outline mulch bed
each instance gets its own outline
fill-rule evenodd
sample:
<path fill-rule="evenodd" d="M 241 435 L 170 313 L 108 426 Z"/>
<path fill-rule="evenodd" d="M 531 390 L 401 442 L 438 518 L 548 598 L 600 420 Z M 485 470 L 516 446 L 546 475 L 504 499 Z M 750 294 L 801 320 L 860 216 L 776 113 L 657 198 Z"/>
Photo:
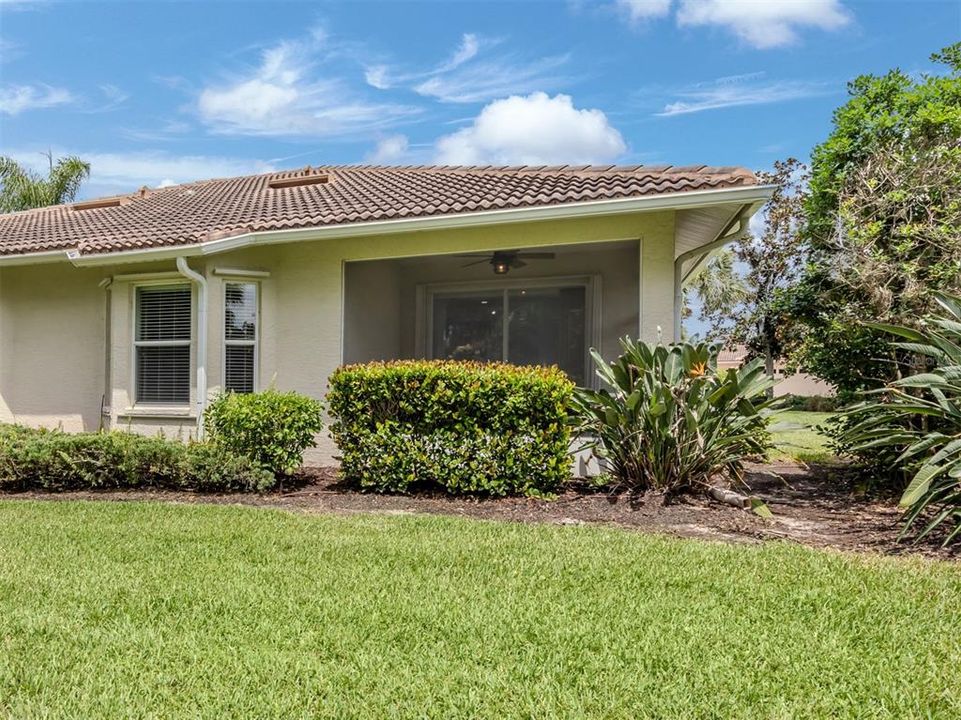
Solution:
<path fill-rule="evenodd" d="M 774 539 L 790 540 L 811 546 L 889 554 L 912 554 L 961 559 L 961 550 L 941 549 L 936 543 L 916 544 L 898 541 L 900 511 L 894 502 L 860 497 L 840 473 L 831 468 L 784 465 L 751 465 L 747 479 L 752 491 L 767 503 L 774 516 L 771 520 L 697 495 L 665 503 L 662 495 L 601 491 L 582 481 L 574 481 L 552 500 L 518 497 L 492 499 L 450 496 L 442 493 L 423 493 L 407 496 L 359 492 L 339 481 L 333 468 L 311 468 L 304 471 L 290 488 L 262 495 L 206 494 L 158 490 L 0 493 L 4 498 L 55 499 L 138 500 L 249 505 L 319 513 L 345 513 L 439 514 L 496 520 L 566 524 L 607 524 L 635 530 L 722 541 L 756 543 Z"/>

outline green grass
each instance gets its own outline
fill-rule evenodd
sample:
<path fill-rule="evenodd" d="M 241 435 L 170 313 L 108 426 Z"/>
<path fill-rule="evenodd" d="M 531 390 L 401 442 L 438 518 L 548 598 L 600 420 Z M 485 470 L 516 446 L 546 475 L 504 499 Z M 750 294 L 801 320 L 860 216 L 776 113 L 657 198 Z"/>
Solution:
<path fill-rule="evenodd" d="M 836 459 L 828 444 L 828 438 L 814 429 L 818 425 L 828 420 L 834 414 L 826 412 L 786 411 L 777 415 L 774 424 L 798 426 L 790 429 L 776 430 L 772 433 L 775 445 L 775 449 L 771 456 L 773 460 L 793 459 L 808 462 L 825 463 Z"/>
<path fill-rule="evenodd" d="M 15 718 L 286 718 L 320 717 L 888 718 L 961 717 L 961 565 L 843 555 L 783 544 L 737 546 L 671 539 L 592 527 L 510 524 L 437 517 L 311 516 L 251 508 L 159 504 L 4 501 L 0 503 L 0 716 Z"/>

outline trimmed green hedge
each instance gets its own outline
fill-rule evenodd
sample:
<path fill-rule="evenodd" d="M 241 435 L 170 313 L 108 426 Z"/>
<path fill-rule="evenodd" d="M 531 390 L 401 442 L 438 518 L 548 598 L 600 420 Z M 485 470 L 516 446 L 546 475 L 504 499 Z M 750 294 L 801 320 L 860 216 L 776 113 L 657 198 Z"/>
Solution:
<path fill-rule="evenodd" d="M 400 361 L 340 367 L 330 378 L 327 402 L 332 419 L 331 434 L 341 452 L 341 472 L 346 479 L 366 488 L 382 491 L 407 492 L 416 488 L 440 487 L 451 493 L 505 494 L 548 492 L 570 476 L 569 437 L 567 410 L 575 386 L 560 369 L 448 361 Z"/>
<path fill-rule="evenodd" d="M 210 440 L 238 454 L 247 456 L 276 475 L 290 475 L 302 465 L 304 450 L 315 445 L 315 435 L 322 430 L 322 403 L 298 392 L 282 392 L 271 388 L 261 392 L 245 394 L 227 393 L 215 398 L 208 406 L 204 415 L 204 424 Z"/>
<path fill-rule="evenodd" d="M 146 437 L 126 432 L 70 433 L 11 425 L 0 425 L 0 490 L 20 491 L 34 489 L 55 491 L 149 487 L 217 492 L 238 491 L 262 491 L 272 489 L 278 483 L 273 474 L 252 460 L 214 443 L 184 443 L 157 437 Z"/>

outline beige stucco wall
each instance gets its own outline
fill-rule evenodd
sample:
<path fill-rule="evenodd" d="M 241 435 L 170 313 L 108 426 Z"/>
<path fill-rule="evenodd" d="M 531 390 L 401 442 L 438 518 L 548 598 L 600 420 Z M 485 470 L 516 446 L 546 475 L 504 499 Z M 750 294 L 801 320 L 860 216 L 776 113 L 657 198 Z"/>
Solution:
<path fill-rule="evenodd" d="M 3 302 L 3 272 L 0 268 L 0 389 L 2 389 L 3 383 L 4 332 L 5 318 L 7 310 Z M 0 422 L 10 423 L 14 421 L 14 417 L 4 397 L 2 392 L 0 392 Z"/>
<path fill-rule="evenodd" d="M 779 379 L 774 388 L 774 393 L 777 398 L 787 395 L 793 395 L 803 397 L 835 397 L 836 389 L 828 383 L 814 376 L 804 373 L 798 373 Z"/>
<path fill-rule="evenodd" d="M 206 275 L 209 285 L 207 376 L 210 393 L 218 391 L 222 375 L 223 281 L 214 268 L 237 268 L 267 271 L 270 276 L 259 280 L 261 287 L 260 385 L 301 391 L 320 398 L 324 395 L 328 376 L 342 362 L 344 266 L 349 261 L 628 240 L 637 248 L 629 258 L 639 266 L 624 269 L 625 276 L 641 277 L 628 291 L 603 304 L 615 326 L 653 340 L 660 325 L 668 340 L 672 325 L 674 213 L 653 213 L 454 229 L 276 245 L 189 259 L 190 266 Z M 80 269 L 64 263 L 30 266 L 13 266 L 0 269 L 0 413 L 6 406 L 15 421 L 75 430 L 98 428 L 105 373 L 105 290 L 97 286 L 104 278 L 115 277 L 110 289 L 110 419 L 112 426 L 153 433 L 161 430 L 172 437 L 195 433 L 194 408 L 182 408 L 181 417 L 133 406 L 132 397 L 132 333 L 133 289 L 139 281 L 122 279 L 123 274 L 174 271 L 173 261 Z M 324 463 L 336 452 L 325 435 L 309 460 Z M 397 343 L 396 336 L 385 336 L 384 343 Z"/>
<path fill-rule="evenodd" d="M 101 402 L 104 386 L 105 295 L 97 283 L 105 276 L 101 270 L 81 270 L 65 264 L 44 265 L 4 268 L 0 275 L 0 409 L 6 419 L 37 426 L 57 427 L 73 431 L 99 428 Z"/>

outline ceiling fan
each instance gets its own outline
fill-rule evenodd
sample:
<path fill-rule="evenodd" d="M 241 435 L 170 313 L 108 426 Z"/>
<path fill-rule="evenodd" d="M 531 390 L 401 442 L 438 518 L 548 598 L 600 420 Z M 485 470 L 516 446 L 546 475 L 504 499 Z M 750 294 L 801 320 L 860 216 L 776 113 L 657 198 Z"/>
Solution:
<path fill-rule="evenodd" d="M 554 252 L 528 252 L 513 250 L 507 251 L 496 251 L 492 253 L 457 255 L 463 258 L 481 258 L 463 265 L 464 268 L 486 263 L 490 264 L 495 274 L 501 275 L 506 274 L 513 268 L 521 268 L 528 264 L 523 260 L 547 260 L 556 258 Z"/>

